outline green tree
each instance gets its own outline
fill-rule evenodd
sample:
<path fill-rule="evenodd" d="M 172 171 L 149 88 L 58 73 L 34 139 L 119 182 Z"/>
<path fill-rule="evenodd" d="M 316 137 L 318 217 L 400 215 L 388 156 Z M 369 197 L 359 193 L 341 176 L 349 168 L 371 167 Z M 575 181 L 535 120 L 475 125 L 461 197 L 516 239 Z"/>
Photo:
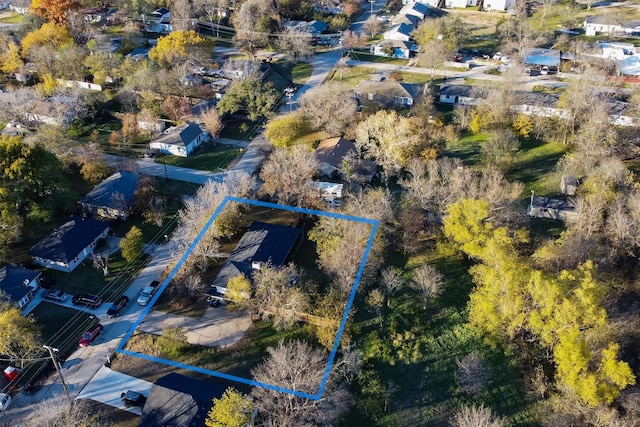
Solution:
<path fill-rule="evenodd" d="M 0 303 L 0 354 L 4 355 L 10 358 L 15 362 L 19 362 L 22 368 L 24 365 L 24 358 L 35 355 L 34 353 L 41 349 L 41 333 L 35 319 L 32 315 L 27 316 L 23 316 L 20 308 L 6 302 Z"/>
<path fill-rule="evenodd" d="M 243 275 L 239 275 L 232 278 L 228 281 L 226 297 L 232 301 L 241 304 L 251 298 L 252 290 L 251 284 L 247 278 Z"/>
<path fill-rule="evenodd" d="M 285 116 L 278 116 L 269 121 L 265 127 L 265 137 L 277 147 L 286 147 L 293 144 L 297 139 L 308 131 L 308 124 L 301 114 L 295 113 L 284 115 Z"/>
<path fill-rule="evenodd" d="M 262 117 L 269 117 L 277 107 L 279 96 L 271 83 L 262 84 L 257 78 L 249 78 L 245 80 L 234 82 L 218 104 L 218 109 L 220 113 L 228 113 L 232 114 L 242 110 L 246 110 L 248 118 L 254 121 Z"/>
<path fill-rule="evenodd" d="M 216 398 L 213 399 L 213 408 L 208 412 L 208 417 L 205 421 L 206 427 L 245 427 L 250 423 L 254 406 L 252 400 L 235 389 L 230 387 L 224 393 L 220 399 Z"/>
<path fill-rule="evenodd" d="M 210 57 L 208 53 L 212 47 L 204 38 L 191 29 L 190 31 L 174 31 L 164 37 L 159 38 L 157 44 L 149 53 L 149 58 L 161 65 L 170 66 L 178 64 L 187 60 L 197 59 L 201 60 Z"/>
<path fill-rule="evenodd" d="M 59 186 L 62 169 L 60 163 L 57 158 L 40 144 L 28 145 L 21 141 L 20 137 L 13 137 L 1 136 L 0 141 L 0 201 L 12 206 L 16 213 L 29 220 L 39 220 L 48 218 L 53 207 Z"/>
<path fill-rule="evenodd" d="M 128 262 L 131 262 L 136 259 L 142 251 L 144 243 L 143 238 L 142 230 L 135 226 L 133 226 L 126 234 L 121 240 L 119 244 L 123 258 Z"/>

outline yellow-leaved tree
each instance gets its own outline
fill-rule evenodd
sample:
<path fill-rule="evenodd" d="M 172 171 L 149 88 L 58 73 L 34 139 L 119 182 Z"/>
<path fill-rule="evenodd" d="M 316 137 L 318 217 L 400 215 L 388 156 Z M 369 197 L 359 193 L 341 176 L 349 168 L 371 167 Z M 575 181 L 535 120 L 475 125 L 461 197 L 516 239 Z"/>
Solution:
<path fill-rule="evenodd" d="M 213 405 L 204 424 L 208 427 L 244 427 L 250 424 L 253 410 L 253 403 L 250 397 L 244 395 L 233 388 L 228 388 L 224 393 L 222 397 L 213 399 Z"/>
<path fill-rule="evenodd" d="M 470 296 L 469 321 L 487 336 L 490 342 L 496 344 L 502 341 L 512 341 L 519 336 L 533 337 L 540 345 L 552 351 L 556 365 L 556 380 L 572 389 L 589 406 L 611 403 L 625 387 L 635 384 L 635 378 L 628 364 L 618 359 L 619 346 L 607 340 L 606 333 L 607 327 L 606 312 L 602 305 L 605 292 L 605 285 L 598 281 L 594 264 L 590 260 L 571 270 L 563 270 L 557 276 L 532 268 L 527 259 L 518 254 L 518 245 L 527 240 L 524 231 L 511 231 L 506 227 L 493 227 L 490 220 L 489 202 L 479 199 L 463 199 L 448 208 L 444 223 L 444 234 L 469 257 L 479 262 L 470 269 L 476 287 Z M 602 339 L 587 340 L 586 333 Z"/>
<path fill-rule="evenodd" d="M 32 315 L 26 316 L 22 316 L 21 308 L 5 302 L 0 305 L 0 354 L 10 358 L 15 363 L 24 368 L 23 359 L 35 356 L 35 352 L 41 348 L 41 336 L 40 329 Z"/>
<path fill-rule="evenodd" d="M 32 48 L 40 46 L 47 46 L 56 48 L 68 43 L 72 43 L 72 38 L 66 27 L 59 26 L 50 22 L 44 24 L 38 29 L 26 34 L 21 43 L 23 55 L 25 57 L 29 56 L 29 52 Z"/>
<path fill-rule="evenodd" d="M 164 37 L 159 38 L 156 45 L 149 53 L 149 58 L 161 65 L 166 66 L 174 65 L 187 60 L 191 60 L 206 59 L 210 57 L 212 45 L 206 39 L 199 35 L 194 30 L 188 31 L 174 31 Z"/>

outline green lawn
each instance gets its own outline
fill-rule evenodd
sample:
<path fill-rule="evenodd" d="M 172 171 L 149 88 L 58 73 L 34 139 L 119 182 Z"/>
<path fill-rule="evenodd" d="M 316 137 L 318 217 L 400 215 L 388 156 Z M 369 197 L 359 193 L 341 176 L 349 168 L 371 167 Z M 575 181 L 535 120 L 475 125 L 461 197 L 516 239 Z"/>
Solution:
<path fill-rule="evenodd" d="M 481 161 L 479 153 L 481 144 L 488 139 L 488 135 L 484 133 L 475 134 L 468 132 L 462 134 L 460 139 L 457 141 L 452 143 L 448 143 L 445 151 L 442 155 L 449 157 L 460 158 L 466 165 L 471 166 L 479 165 Z"/>
<path fill-rule="evenodd" d="M 2 18 L 0 18 L 0 22 L 8 24 L 20 24 L 25 21 L 24 20 L 25 16 L 17 13 L 14 13 L 10 15 Z"/>
<path fill-rule="evenodd" d="M 533 189 L 536 193 L 547 195 L 559 192 L 560 174 L 555 172 L 555 167 L 558 161 L 566 152 L 569 146 L 565 144 L 537 141 L 539 140 L 529 139 L 521 142 L 521 147 L 510 170 L 507 172 L 506 177 L 511 181 L 521 181 L 525 186 L 525 192 L 527 196 Z"/>
<path fill-rule="evenodd" d="M 376 69 L 372 68 L 364 67 L 357 66 L 348 68 L 341 71 L 337 70 L 332 74 L 330 73 L 326 80 L 338 82 L 343 84 L 351 88 L 355 88 L 355 86 L 363 80 L 367 80 L 371 78 L 372 75 L 376 73 Z"/>
<path fill-rule="evenodd" d="M 306 62 L 297 62 L 291 71 L 292 79 L 294 83 L 301 85 L 305 84 L 311 75 L 313 71 L 313 67 L 310 63 Z"/>
<path fill-rule="evenodd" d="M 119 251 L 110 257 L 109 265 L 110 269 L 110 274 L 105 277 L 101 271 L 93 267 L 90 259 L 86 260 L 71 273 L 67 273 L 53 270 L 47 270 L 46 275 L 56 279 L 56 283 L 53 288 L 61 289 L 68 294 L 88 293 L 100 295 L 105 303 L 115 300 L 118 297 L 126 290 L 141 268 L 143 268 L 149 257 L 143 254 L 134 262 L 128 263 L 121 256 Z"/>
<path fill-rule="evenodd" d="M 385 63 L 399 65 L 407 65 L 408 61 L 407 59 L 394 58 L 376 55 L 371 54 L 368 49 L 364 50 L 359 50 L 351 52 L 350 55 L 351 58 L 356 61 L 363 61 L 377 63 Z"/>
<path fill-rule="evenodd" d="M 425 310 L 418 295 L 414 290 L 405 288 L 392 298 L 391 308 L 384 308 L 382 328 L 360 298 L 352 329 L 354 333 L 352 338 L 364 352 L 364 369 L 359 378 L 360 391 L 357 395 L 356 407 L 341 425 L 347 426 L 364 425 L 389 426 L 446 426 L 458 407 L 475 402 L 482 402 L 500 415 L 510 417 L 512 426 L 532 426 L 531 403 L 525 398 L 519 373 L 515 369 L 514 360 L 500 348 L 492 348 L 485 344 L 480 336 L 468 325 L 466 307 L 473 284 L 467 271 L 470 265 L 464 258 L 448 250 L 435 248 L 410 259 L 402 267 L 409 270 L 427 262 L 435 266 L 445 276 L 444 293 Z M 457 369 L 456 360 L 476 351 L 487 363 L 492 375 L 486 389 L 475 400 L 456 389 L 455 380 Z M 385 412 L 385 390 L 393 390 Z"/>
<path fill-rule="evenodd" d="M 155 159 L 156 164 L 165 162 L 169 165 L 199 170 L 214 172 L 224 171 L 228 164 L 236 158 L 241 156 L 242 152 L 239 147 L 213 143 L 209 142 L 199 147 L 197 151 L 188 157 L 170 156 L 163 157 L 161 156 Z"/>

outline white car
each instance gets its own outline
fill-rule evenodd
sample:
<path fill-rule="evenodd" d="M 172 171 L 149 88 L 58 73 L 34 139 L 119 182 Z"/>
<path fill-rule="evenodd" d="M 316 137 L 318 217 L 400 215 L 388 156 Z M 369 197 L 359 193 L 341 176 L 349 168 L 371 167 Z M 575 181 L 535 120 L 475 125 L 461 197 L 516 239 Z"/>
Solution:
<path fill-rule="evenodd" d="M 500 52 L 498 52 L 494 54 L 492 58 L 494 60 L 500 60 L 502 58 L 503 54 Z"/>
<path fill-rule="evenodd" d="M 541 69 L 540 74 L 543 75 L 548 75 L 549 73 L 549 67 L 547 66 L 543 66 Z"/>
<path fill-rule="evenodd" d="M 7 410 L 10 405 L 11 401 L 11 396 L 8 394 L 4 393 L 0 393 L 0 412 Z"/>

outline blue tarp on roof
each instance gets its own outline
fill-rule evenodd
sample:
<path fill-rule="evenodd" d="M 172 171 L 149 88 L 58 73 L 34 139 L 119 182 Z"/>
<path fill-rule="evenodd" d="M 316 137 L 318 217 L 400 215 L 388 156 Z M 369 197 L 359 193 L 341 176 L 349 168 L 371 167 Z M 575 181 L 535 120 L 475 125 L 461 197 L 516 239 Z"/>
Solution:
<path fill-rule="evenodd" d="M 560 57 L 561 53 L 559 50 L 545 49 L 525 49 L 523 53 L 523 57 L 522 62 L 526 64 L 543 66 L 556 67 L 560 66 Z"/>
<path fill-rule="evenodd" d="M 622 60 L 618 61 L 618 66 L 619 70 L 622 75 L 633 76 L 640 76 L 640 56 L 631 56 Z"/>

